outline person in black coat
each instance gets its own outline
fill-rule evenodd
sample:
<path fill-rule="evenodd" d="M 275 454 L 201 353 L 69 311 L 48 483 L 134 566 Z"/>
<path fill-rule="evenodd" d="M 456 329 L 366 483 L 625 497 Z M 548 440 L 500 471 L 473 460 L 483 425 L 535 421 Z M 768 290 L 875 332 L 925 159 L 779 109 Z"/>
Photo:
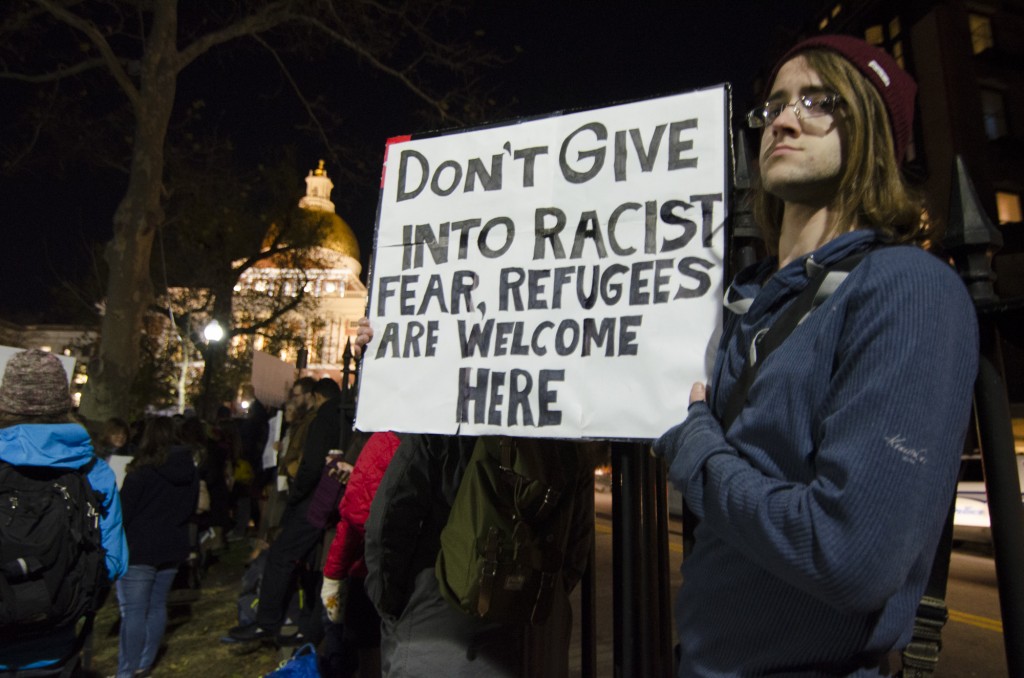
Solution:
<path fill-rule="evenodd" d="M 129 570 L 116 584 L 121 616 L 118 670 L 118 678 L 128 678 L 151 671 L 165 630 L 167 596 L 179 567 L 187 559 L 190 550 L 189 523 L 196 508 L 198 496 L 198 476 L 190 448 L 176 443 L 173 420 L 161 416 L 148 422 L 134 460 L 129 464 L 121 493 L 122 509 L 129 552 Z"/>

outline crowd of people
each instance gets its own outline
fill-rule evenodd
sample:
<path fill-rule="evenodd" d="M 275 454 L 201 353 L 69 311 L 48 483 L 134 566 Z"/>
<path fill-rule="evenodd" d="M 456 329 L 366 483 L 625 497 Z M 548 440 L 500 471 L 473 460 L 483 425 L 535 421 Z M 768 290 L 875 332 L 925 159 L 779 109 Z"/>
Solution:
<path fill-rule="evenodd" d="M 35 469 L 80 470 L 99 499 L 99 531 L 105 556 L 104 578 L 108 582 L 89 592 L 92 613 L 113 593 L 120 613 L 117 677 L 124 678 L 150 675 L 157 660 L 167 620 L 167 600 L 173 584 L 196 588 L 203 573 L 230 542 L 251 542 L 258 553 L 274 533 L 279 518 L 274 470 L 262 461 L 269 433 L 268 412 L 253 395 L 251 383 L 241 385 L 238 407 L 221 406 L 212 421 L 204 421 L 194 414 L 146 417 L 130 423 L 116 416 L 95 427 L 76 417 L 72 409 L 67 373 L 57 357 L 41 350 L 28 350 L 10 358 L 0 388 L 0 429 L 3 437 L 0 462 L 36 474 Z M 52 665 L 57 674 L 81 648 L 89 628 L 80 621 L 14 640 L 5 639 L 0 651 L 0 675 L 16 670 L 46 675 Z M 300 379 L 293 390 L 300 394 L 288 407 L 295 422 L 277 446 L 297 443 L 301 455 L 303 417 L 312 413 L 304 397 L 312 392 L 313 379 Z M 294 478 L 297 468 L 282 454 L 281 479 Z M 8 500 L 14 510 L 20 497 L 12 494 Z"/>
<path fill-rule="evenodd" d="M 965 289 L 949 266 L 919 247 L 928 236 L 927 210 L 899 171 L 912 140 L 915 83 L 888 54 L 856 38 L 821 35 L 796 46 L 773 69 L 764 101 L 747 119 L 761 134 L 755 208 L 771 256 L 737 275 L 727 296 L 726 322 L 710 384 L 693 384 L 686 418 L 653 444 L 697 521 L 693 551 L 685 558 L 676 614 L 678 676 L 883 676 L 897 673 L 953 494 L 969 413 L 978 347 L 975 315 Z M 284 410 L 286 423 L 273 466 L 264 464 L 267 411 L 246 390 L 246 416 L 234 420 L 227 412 L 208 425 L 193 419 L 151 419 L 139 430 L 112 419 L 95 445 L 69 417 L 70 403 L 59 362 L 39 351 L 27 351 L 9 361 L 0 390 L 0 459 L 10 464 L 84 467 L 96 452 L 109 460 L 129 456 L 119 496 L 108 464 L 92 465 L 87 478 L 105 497 L 102 525 L 107 575 L 116 585 L 122 617 L 118 677 L 148 675 L 162 636 L 168 583 L 198 544 L 189 533 L 255 538 L 254 560 L 262 560 L 255 614 L 226 633 L 231 642 L 296 642 L 282 636 L 297 589 L 312 594 L 298 616 L 298 640 L 318 644 L 324 676 L 566 676 L 568 596 L 583 570 L 592 530 L 581 508 L 557 587 L 560 611 L 538 626 L 487 621 L 457 610 L 441 593 L 435 570 L 442 532 L 477 441 L 467 437 L 376 432 L 341 450 L 343 422 L 339 385 L 330 379 L 296 381 Z M 0 652 L 0 669 L 57 663 L 75 640 L 69 629 L 62 629 L 45 649 L 29 641 Z M 804 291 L 833 271 L 842 273 L 817 307 L 810 305 L 777 347 L 766 340 Z M 588 455 L 578 451 L 572 492 L 586 493 L 593 481 Z M 372 340 L 372 327 L 361 323 L 356 353 Z M 324 501 L 338 516 L 325 518 Z"/>
<path fill-rule="evenodd" d="M 234 416 L 224 407 L 210 423 L 193 416 L 156 416 L 131 424 L 117 418 L 106 421 L 91 440 L 85 426 L 72 415 L 65 371 L 55 356 L 35 349 L 16 355 L 8 364 L 0 390 L 0 405 L 13 412 L 0 460 L 23 467 L 49 463 L 76 468 L 92 461 L 89 480 L 107 503 L 101 527 L 107 562 L 105 572 L 120 611 L 118 678 L 149 676 L 157 664 L 167 620 L 167 604 L 172 585 L 195 576 L 240 535 L 256 576 L 254 614 L 226 632 L 223 642 L 255 642 L 294 646 L 309 642 L 318 645 L 322 676 L 402 675 L 431 668 L 447 675 L 522 675 L 531 666 L 553 666 L 551 675 L 566 675 L 571 617 L 567 597 L 584 571 L 591 536 L 585 502 L 575 503 L 573 550 L 552 622 L 539 629 L 477 621 L 453 608 L 443 599 L 433 574 L 440 533 L 474 445 L 474 438 L 355 432 L 346 450 L 339 449 L 345 425 L 339 384 L 331 379 L 298 378 L 282 410 L 284 422 L 279 440 L 270 440 L 276 464 L 270 467 L 244 445 L 246 438 L 266 446 L 268 429 L 266 409 L 250 405 Z M 0 649 L 0 671 L 58 672 L 80 648 L 82 626 L 73 625 Z M 3 394 L 33 394 L 41 384 L 54 403 L 4 405 Z M 592 464 L 581 456 L 575 470 L 576 493 L 592 491 Z M 385 498 L 378 522 L 369 518 L 380 487 Z M 315 509 L 325 499 L 334 516 L 320 516 Z M 30 447 L 23 439 L 40 440 L 45 452 Z M 386 479 L 393 460 L 399 470 Z M 432 650 L 418 658 L 419 647 Z M 243 387 L 242 398 L 254 397 Z"/>

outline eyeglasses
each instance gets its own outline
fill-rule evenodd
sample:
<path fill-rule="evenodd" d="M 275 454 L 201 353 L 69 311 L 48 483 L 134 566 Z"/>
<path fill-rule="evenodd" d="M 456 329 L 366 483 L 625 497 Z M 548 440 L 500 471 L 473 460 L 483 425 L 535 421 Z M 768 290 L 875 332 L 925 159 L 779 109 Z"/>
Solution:
<path fill-rule="evenodd" d="M 772 124 L 782 113 L 787 108 L 791 108 L 798 119 L 818 117 L 831 114 L 843 99 L 839 94 L 832 92 L 802 95 L 793 102 L 769 101 L 762 106 L 751 110 L 747 115 L 747 123 L 750 128 L 758 129 Z"/>

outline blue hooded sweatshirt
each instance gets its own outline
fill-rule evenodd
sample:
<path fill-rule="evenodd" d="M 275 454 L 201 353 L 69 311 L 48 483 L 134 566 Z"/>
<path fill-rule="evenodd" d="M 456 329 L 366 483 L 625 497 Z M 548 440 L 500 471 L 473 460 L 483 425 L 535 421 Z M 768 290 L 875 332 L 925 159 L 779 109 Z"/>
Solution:
<path fill-rule="evenodd" d="M 0 459 L 14 466 L 38 466 L 60 468 L 82 468 L 95 457 L 88 433 L 81 425 L 69 423 L 65 424 L 23 424 L 0 429 Z M 128 565 L 128 548 L 122 524 L 121 505 L 114 474 L 104 461 L 98 459 L 86 478 L 91 487 L 103 496 L 100 524 L 102 544 L 106 552 L 106 565 L 110 579 L 115 580 L 124 574 Z M 58 661 L 63 653 L 68 635 L 65 628 L 59 635 L 45 639 L 41 647 L 4 648 L 0 655 L 0 669 L 13 667 L 30 668 L 50 665 Z"/>

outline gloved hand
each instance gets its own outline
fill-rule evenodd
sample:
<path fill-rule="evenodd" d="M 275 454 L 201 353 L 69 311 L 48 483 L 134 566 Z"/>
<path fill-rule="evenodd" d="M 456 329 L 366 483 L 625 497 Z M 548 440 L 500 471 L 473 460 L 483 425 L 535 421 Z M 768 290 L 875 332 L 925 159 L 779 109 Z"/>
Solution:
<path fill-rule="evenodd" d="M 333 623 L 341 623 L 343 619 L 348 587 L 347 580 L 337 580 L 324 577 L 321 592 L 321 598 L 329 620 Z"/>

